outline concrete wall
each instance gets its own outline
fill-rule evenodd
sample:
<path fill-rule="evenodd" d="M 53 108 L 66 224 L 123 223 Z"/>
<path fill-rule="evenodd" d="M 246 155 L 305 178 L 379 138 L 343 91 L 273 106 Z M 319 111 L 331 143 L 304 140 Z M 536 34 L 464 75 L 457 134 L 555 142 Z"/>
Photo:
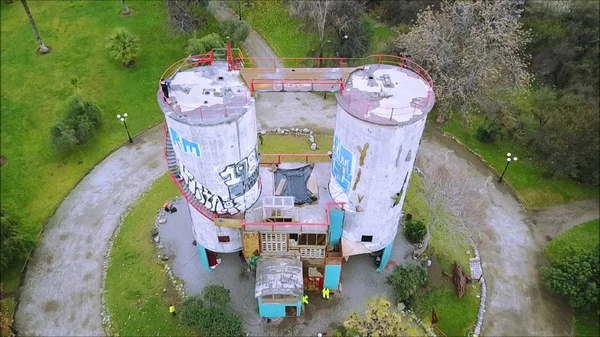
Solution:
<path fill-rule="evenodd" d="M 355 242 L 361 242 L 361 236 L 373 236 L 371 243 L 363 243 L 371 251 L 380 250 L 392 243 L 396 235 L 404 199 L 425 123 L 426 115 L 421 119 L 408 124 L 396 126 L 384 126 L 368 122 L 352 116 L 338 105 L 334 141 L 334 148 L 332 162 L 332 177 L 329 184 L 329 190 L 334 201 L 347 203 L 343 229 L 343 238 Z M 402 192 L 401 201 L 396 207 L 392 207 L 394 194 Z"/>
<path fill-rule="evenodd" d="M 257 126 L 255 109 L 252 105 L 249 110 L 241 117 L 234 121 L 213 125 L 190 125 L 179 122 L 167 117 L 166 119 L 174 149 L 177 158 L 184 178 L 192 191 L 196 191 L 196 197 L 207 207 L 213 211 L 222 214 L 236 214 L 244 211 L 253 205 L 258 199 L 261 189 L 258 171 L 259 166 L 257 140 Z"/>
<path fill-rule="evenodd" d="M 267 303 L 263 303 L 261 298 L 258 298 L 259 313 L 259 317 L 272 318 L 282 318 L 286 316 L 286 312 L 285 310 L 286 306 L 296 306 L 297 317 L 301 315 L 301 307 L 302 309 L 300 298 L 296 304 L 286 303 L 288 304 Z"/>
<path fill-rule="evenodd" d="M 232 215 L 242 212 L 251 207 L 259 198 L 261 191 L 259 168 L 259 156 L 257 142 L 257 126 L 255 109 L 253 104 L 246 113 L 236 120 L 219 124 L 207 125 L 190 125 L 165 117 L 178 163 L 184 180 L 200 202 L 209 209 L 219 214 Z M 216 226 L 190 206 L 194 236 L 198 243 L 207 249 L 223 253 L 236 251 L 242 248 L 241 230 Z M 220 243 L 217 236 L 230 236 L 230 243 Z"/>
<path fill-rule="evenodd" d="M 189 207 L 192 220 L 193 234 L 198 244 L 209 250 L 220 253 L 229 253 L 239 251 L 243 247 L 241 230 L 233 228 L 216 226 L 213 222 L 205 217 L 190 205 Z M 219 236 L 228 236 L 231 242 L 223 243 L 218 240 Z"/>

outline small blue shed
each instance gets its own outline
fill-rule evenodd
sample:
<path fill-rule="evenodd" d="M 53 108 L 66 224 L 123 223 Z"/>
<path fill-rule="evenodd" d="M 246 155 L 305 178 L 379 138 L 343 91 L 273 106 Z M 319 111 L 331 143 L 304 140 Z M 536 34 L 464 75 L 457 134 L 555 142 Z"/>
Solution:
<path fill-rule="evenodd" d="M 261 255 L 258 261 L 256 272 L 256 278 L 255 297 L 258 301 L 259 311 L 259 316 L 267 318 L 280 318 L 294 316 L 300 316 L 302 308 L 301 302 L 301 298 L 303 294 L 303 286 L 302 261 L 297 257 L 272 257 Z"/>

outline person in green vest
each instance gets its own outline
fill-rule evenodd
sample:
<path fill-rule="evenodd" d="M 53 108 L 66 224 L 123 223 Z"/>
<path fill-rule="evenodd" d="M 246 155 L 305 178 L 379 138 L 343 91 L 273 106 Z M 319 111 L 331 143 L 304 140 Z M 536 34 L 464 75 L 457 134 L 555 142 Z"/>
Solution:
<path fill-rule="evenodd" d="M 399 193 L 395 193 L 397 194 L 393 197 L 392 198 L 394 201 L 392 208 L 396 206 L 400 203 L 401 199 L 401 194 Z"/>
<path fill-rule="evenodd" d="M 259 256 L 259 253 L 257 249 L 249 259 L 248 263 L 251 271 L 255 271 L 256 269 Z"/>

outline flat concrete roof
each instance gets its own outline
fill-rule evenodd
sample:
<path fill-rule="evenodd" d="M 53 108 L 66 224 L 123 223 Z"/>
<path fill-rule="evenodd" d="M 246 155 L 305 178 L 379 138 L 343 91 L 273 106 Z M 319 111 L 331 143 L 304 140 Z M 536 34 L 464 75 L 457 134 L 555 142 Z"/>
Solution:
<path fill-rule="evenodd" d="M 344 91 L 336 94 L 338 102 L 343 109 L 357 118 L 377 124 L 394 125 L 413 122 L 422 118 L 432 109 L 435 99 L 433 91 L 428 82 L 411 70 L 401 67 L 384 64 L 378 65 L 367 65 L 351 73 L 346 83 Z"/>
<path fill-rule="evenodd" d="M 274 257 L 260 256 L 257 264 L 255 294 L 256 298 L 267 295 L 284 295 L 301 296 L 303 293 L 303 280 L 302 263 L 299 258 L 287 257 Z"/>
<path fill-rule="evenodd" d="M 328 189 L 329 182 L 331 175 L 330 171 L 331 163 L 316 163 L 310 176 L 316 180 L 318 191 L 318 201 L 312 204 L 298 205 L 296 207 L 298 217 L 297 222 L 307 223 L 302 226 L 302 232 L 315 233 L 322 233 L 327 231 L 327 227 L 318 225 L 310 226 L 310 223 L 327 223 L 326 211 L 327 203 L 333 202 Z M 274 174 L 270 171 L 268 167 L 260 167 L 260 175 L 262 186 L 261 198 L 253 207 L 246 211 L 246 220 L 249 222 L 263 222 L 262 203 L 262 197 L 269 196 L 274 196 L 276 186 L 274 186 Z M 284 223 L 279 223 L 276 227 L 276 231 L 289 232 L 300 232 L 299 225 L 287 225 Z M 247 226 L 245 231 L 271 231 L 271 225 L 259 226 Z M 304 163 L 283 163 L 278 166 L 285 169 L 292 169 L 307 165 Z"/>
<path fill-rule="evenodd" d="M 183 123 L 195 125 L 206 125 L 217 124 L 237 119 L 249 110 L 254 101 L 249 90 L 238 71 L 228 71 L 227 61 L 215 61 L 212 65 L 197 67 L 178 72 L 170 79 L 169 104 L 163 101 L 160 88 L 158 94 L 158 101 L 163 111 L 170 117 Z"/>

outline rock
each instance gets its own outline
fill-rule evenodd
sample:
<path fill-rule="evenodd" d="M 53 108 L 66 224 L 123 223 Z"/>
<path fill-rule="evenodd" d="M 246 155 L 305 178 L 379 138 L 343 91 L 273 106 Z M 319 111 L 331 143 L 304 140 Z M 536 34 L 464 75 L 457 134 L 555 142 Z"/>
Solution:
<path fill-rule="evenodd" d="M 153 237 L 157 235 L 158 235 L 158 230 L 157 228 L 153 228 L 151 231 L 151 233 Z"/>
<path fill-rule="evenodd" d="M 166 261 L 170 258 L 166 255 L 162 255 L 161 258 L 161 260 Z"/>
<path fill-rule="evenodd" d="M 310 147 L 311 150 L 314 151 L 317 149 L 317 145 L 316 143 L 312 143 Z"/>
<path fill-rule="evenodd" d="M 160 241 L 160 237 L 158 235 L 154 237 L 154 241 L 157 243 L 161 242 Z"/>
<path fill-rule="evenodd" d="M 403 311 L 406 307 L 404 303 L 403 302 L 399 302 L 397 306 L 397 308 L 399 311 Z"/>
<path fill-rule="evenodd" d="M 165 293 L 166 293 L 167 289 L 165 288 L 163 288 L 162 292 Z"/>
<path fill-rule="evenodd" d="M 159 244 L 158 247 L 158 249 L 162 249 L 165 247 L 161 244 Z"/>
<path fill-rule="evenodd" d="M 167 221 L 166 218 L 162 217 L 160 219 L 159 217 L 158 223 L 161 224 L 167 223 L 165 222 Z"/>
<path fill-rule="evenodd" d="M 301 131 L 304 133 L 308 133 L 311 131 L 309 129 L 305 128 Z"/>
<path fill-rule="evenodd" d="M 428 266 L 426 267 L 431 267 L 432 263 L 432 261 L 431 260 L 427 260 L 426 265 Z"/>
<path fill-rule="evenodd" d="M 312 135 L 313 135 L 313 131 L 309 131 L 309 134 Z"/>
<path fill-rule="evenodd" d="M 265 130 L 260 130 L 260 132 L 258 132 L 262 135 L 264 135 L 268 132 Z"/>
<path fill-rule="evenodd" d="M 310 135 L 309 137 L 309 141 L 312 143 L 314 143 L 315 139 L 313 135 Z"/>
<path fill-rule="evenodd" d="M 466 252 L 466 255 L 470 255 L 471 253 L 471 251 L 470 250 L 466 250 L 465 254 Z"/>
<path fill-rule="evenodd" d="M 333 153 L 331 152 L 333 151 L 327 151 L 327 154 L 331 157 Z"/>

